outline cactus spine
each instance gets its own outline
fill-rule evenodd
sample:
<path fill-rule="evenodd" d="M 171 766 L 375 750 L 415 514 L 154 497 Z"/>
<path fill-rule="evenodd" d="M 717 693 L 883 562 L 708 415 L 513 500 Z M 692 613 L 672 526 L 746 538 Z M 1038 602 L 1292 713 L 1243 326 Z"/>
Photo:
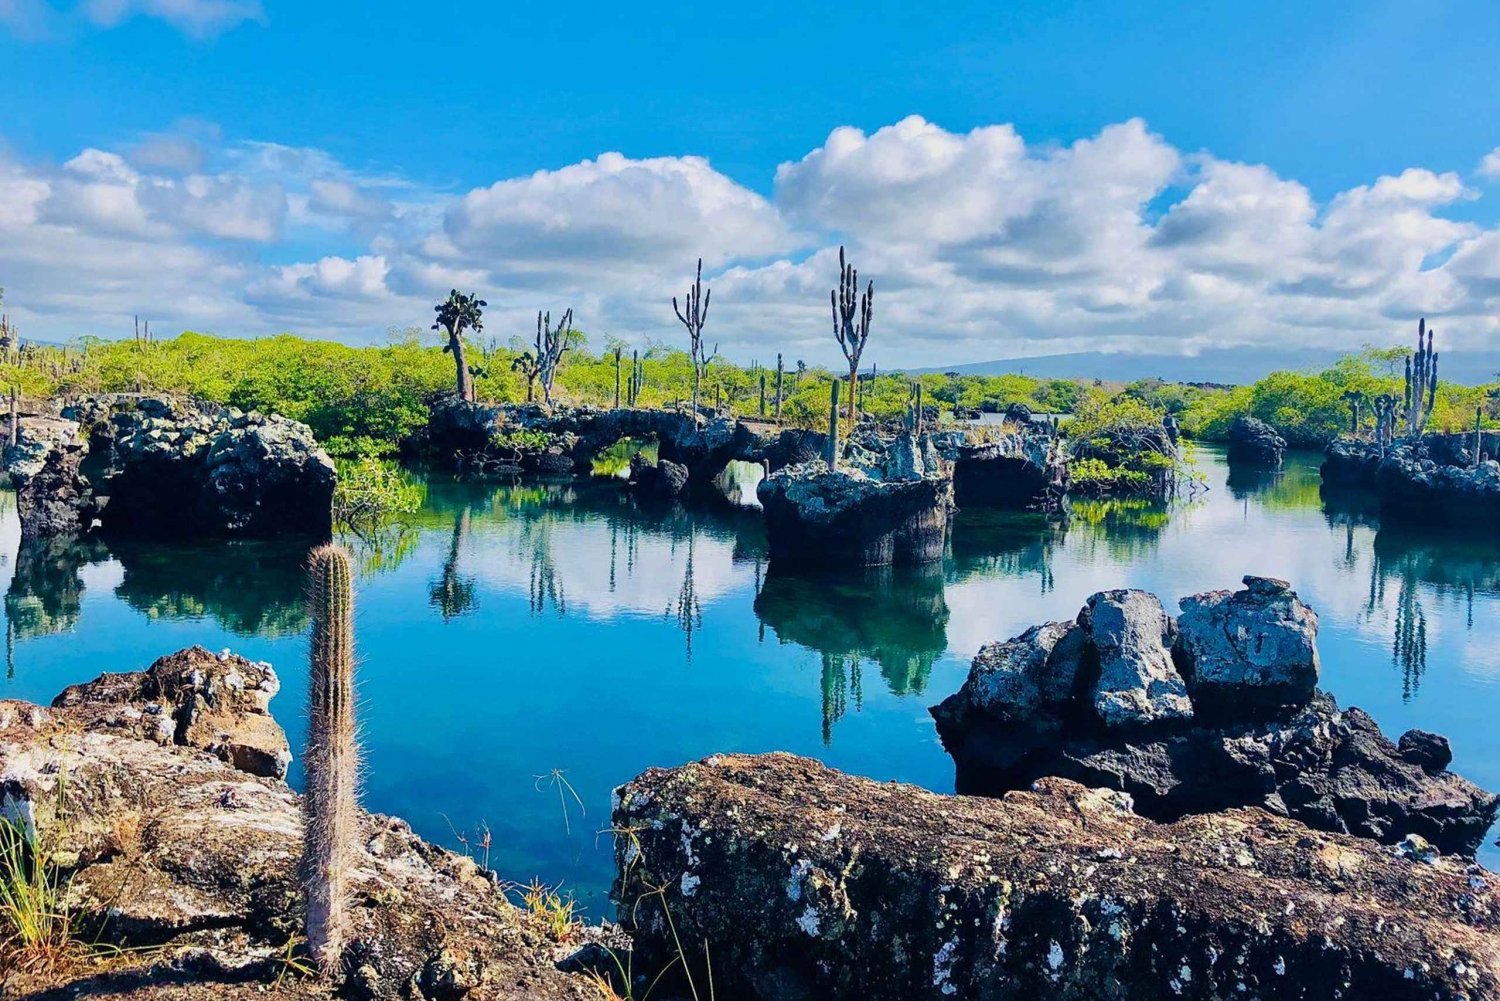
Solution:
<path fill-rule="evenodd" d="M 330 544 L 314 549 L 309 560 L 309 612 L 312 623 L 310 655 L 309 728 L 304 758 L 308 786 L 304 799 L 304 846 L 302 880 L 307 913 L 306 926 L 309 948 L 320 971 L 327 975 L 338 972 L 349 927 L 349 879 L 351 849 L 355 835 L 358 764 L 354 715 L 353 573 L 351 559 L 345 548 Z"/>

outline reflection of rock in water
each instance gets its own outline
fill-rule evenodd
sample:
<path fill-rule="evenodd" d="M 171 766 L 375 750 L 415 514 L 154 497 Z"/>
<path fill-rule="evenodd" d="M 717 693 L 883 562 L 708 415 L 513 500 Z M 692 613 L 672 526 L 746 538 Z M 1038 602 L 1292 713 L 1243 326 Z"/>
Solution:
<path fill-rule="evenodd" d="M 225 629 L 240 635 L 278 636 L 300 633 L 306 626 L 303 566 L 307 553 L 305 545 L 259 540 L 233 540 L 181 547 L 146 541 L 120 540 L 110 545 L 109 552 L 121 563 L 125 575 L 114 593 L 130 606 L 152 618 L 181 619 L 211 618 Z"/>
<path fill-rule="evenodd" d="M 107 558 L 107 549 L 98 541 L 79 541 L 65 537 L 22 538 L 17 552 L 14 572 L 5 600 L 8 640 L 21 640 L 68 631 L 75 624 L 80 614 L 84 585 L 79 573 L 83 566 Z"/>
<path fill-rule="evenodd" d="M 1393 616 L 1392 662 L 1403 674 L 1403 698 L 1410 699 L 1418 690 L 1427 666 L 1428 623 L 1422 597 L 1457 598 L 1465 602 L 1468 628 L 1473 626 L 1475 594 L 1500 594 L 1500 540 L 1478 538 L 1440 530 L 1418 530 L 1404 525 L 1381 528 L 1374 537 L 1367 615 L 1385 607 L 1392 583 L 1395 589 Z"/>
<path fill-rule="evenodd" d="M 1281 468 L 1247 463 L 1236 463 L 1229 466 L 1226 484 L 1232 496 L 1237 500 L 1243 500 L 1272 489 L 1282 475 Z"/>
<path fill-rule="evenodd" d="M 1045 515 L 987 510 L 965 512 L 961 510 L 955 517 L 950 542 L 952 560 L 951 579 L 956 582 L 975 577 L 1022 577 L 1035 574 L 1040 582 L 1041 594 L 1049 593 L 1055 585 L 1052 569 L 1054 552 L 1066 535 L 1066 522 Z"/>
<path fill-rule="evenodd" d="M 763 625 L 770 627 L 781 643 L 796 643 L 821 654 L 825 742 L 831 739 L 831 726 L 853 705 L 858 709 L 863 661 L 875 661 L 889 690 L 895 695 L 922 694 L 937 657 L 947 648 L 946 629 L 949 613 L 944 596 L 941 569 L 930 567 L 904 569 L 885 567 L 851 575 L 808 577 L 769 572 L 758 592 L 754 608 Z"/>

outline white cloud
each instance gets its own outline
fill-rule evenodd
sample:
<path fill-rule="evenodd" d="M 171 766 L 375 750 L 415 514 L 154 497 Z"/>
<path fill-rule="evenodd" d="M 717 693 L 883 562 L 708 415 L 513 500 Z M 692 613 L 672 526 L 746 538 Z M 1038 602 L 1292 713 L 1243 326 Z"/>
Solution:
<path fill-rule="evenodd" d="M 56 166 L 0 159 L 0 279 L 29 334 L 58 338 L 117 329 L 135 312 L 152 315 L 156 328 L 195 327 L 250 334 L 289 329 L 316 336 L 376 338 L 389 326 L 426 325 L 432 300 L 454 285 L 476 289 L 492 303 L 485 332 L 501 337 L 524 329 L 537 308 L 573 308 L 591 333 L 680 339 L 668 300 L 682 291 L 700 254 L 714 292 L 709 334 L 731 357 L 764 359 L 778 351 L 813 362 L 836 362 L 827 299 L 840 242 L 877 289 L 875 336 L 867 359 L 889 367 L 1096 349 L 1191 352 L 1208 345 L 1355 347 L 1368 342 L 1405 342 L 1413 316 L 1435 318 L 1445 347 L 1476 345 L 1500 332 L 1500 230 L 1447 217 L 1449 208 L 1480 195 L 1456 175 L 1413 166 L 1318 201 L 1304 185 L 1269 168 L 1179 150 L 1135 119 L 1066 145 L 1031 146 L 1008 124 L 954 133 L 914 116 L 869 134 L 839 127 L 816 149 L 778 169 L 768 198 L 692 156 L 633 159 L 616 153 L 455 193 L 348 167 L 324 151 L 265 142 L 228 142 L 202 124 L 148 137 L 120 152 L 89 147 Z"/>
<path fill-rule="evenodd" d="M 102 27 L 113 27 L 133 16 L 140 15 L 161 19 L 186 34 L 199 39 L 213 37 L 246 21 L 264 22 L 265 16 L 260 0 L 86 0 L 83 6 L 84 13 L 91 22 Z"/>
<path fill-rule="evenodd" d="M 1494 180 L 1500 180 L 1500 147 L 1496 147 L 1483 157 L 1477 169 L 1477 173 L 1484 178 Z"/>

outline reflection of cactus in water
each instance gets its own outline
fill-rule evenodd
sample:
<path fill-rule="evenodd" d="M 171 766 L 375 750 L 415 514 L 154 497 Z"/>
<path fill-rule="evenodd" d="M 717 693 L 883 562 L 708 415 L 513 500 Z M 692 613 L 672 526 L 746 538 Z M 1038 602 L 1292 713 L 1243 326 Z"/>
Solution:
<path fill-rule="evenodd" d="M 448 553 L 440 575 L 429 587 L 430 603 L 439 610 L 445 622 L 474 610 L 477 606 L 477 584 L 474 578 L 461 575 L 458 569 L 459 554 L 471 528 L 471 508 L 466 504 L 456 515 Z"/>
<path fill-rule="evenodd" d="M 673 604 L 669 604 L 666 615 L 675 615 L 677 625 L 684 633 L 686 645 L 686 656 L 689 663 L 692 659 L 692 647 L 694 634 L 702 627 L 702 611 L 695 584 L 695 547 L 696 533 L 690 531 L 687 536 L 687 553 L 682 584 Z"/>
<path fill-rule="evenodd" d="M 831 746 L 833 726 L 848 713 L 851 696 L 855 711 L 862 709 L 862 676 L 863 666 L 858 656 L 845 657 L 825 652 L 821 654 L 822 739 L 825 746 Z"/>
<path fill-rule="evenodd" d="M 305 761 L 307 788 L 304 797 L 304 847 L 302 877 L 309 948 L 321 972 L 328 976 L 339 971 L 348 930 L 350 857 L 355 836 L 358 754 L 355 739 L 353 669 L 354 657 L 352 561 L 347 551 L 335 544 L 314 549 L 309 561 L 309 613 L 312 623 L 310 658 L 309 725 Z"/>

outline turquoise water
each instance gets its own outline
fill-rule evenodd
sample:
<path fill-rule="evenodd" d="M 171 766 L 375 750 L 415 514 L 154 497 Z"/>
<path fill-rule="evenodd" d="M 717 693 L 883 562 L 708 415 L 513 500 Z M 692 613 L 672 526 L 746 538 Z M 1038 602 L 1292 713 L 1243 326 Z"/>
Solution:
<path fill-rule="evenodd" d="M 758 512 L 726 504 L 715 510 L 640 508 L 613 480 L 479 485 L 433 479 L 417 524 L 374 545 L 354 540 L 362 568 L 358 601 L 359 683 L 368 808 L 407 817 L 423 835 L 454 848 L 492 831 L 491 864 L 509 879 L 560 881 L 597 915 L 612 872 L 607 834 L 610 789 L 651 765 L 671 765 L 720 751 L 791 750 L 857 773 L 951 791 L 953 775 L 925 709 L 958 687 L 977 647 L 1045 619 L 1070 617 L 1096 589 L 1135 585 L 1172 599 L 1197 590 L 1234 586 L 1247 571 L 1289 578 L 1320 614 L 1325 688 L 1372 713 L 1392 737 L 1415 725 L 1451 736 L 1458 769 L 1485 787 L 1500 788 L 1500 644 L 1500 546 L 1468 538 L 1382 531 L 1373 517 L 1320 500 L 1315 456 L 1292 456 L 1284 473 L 1230 484 L 1221 455 L 1203 448 L 1196 458 L 1206 489 L 1173 505 L 1079 503 L 1066 527 L 1027 516 L 961 512 L 942 567 L 813 581 L 769 574 Z M 148 665 L 156 656 L 195 642 L 274 663 L 285 683 L 272 708 L 297 747 L 303 736 L 305 629 L 298 550 L 266 544 L 88 546 L 20 553 L 13 502 L 1 512 L 10 666 L 0 696 L 47 701 L 65 684 Z"/>

